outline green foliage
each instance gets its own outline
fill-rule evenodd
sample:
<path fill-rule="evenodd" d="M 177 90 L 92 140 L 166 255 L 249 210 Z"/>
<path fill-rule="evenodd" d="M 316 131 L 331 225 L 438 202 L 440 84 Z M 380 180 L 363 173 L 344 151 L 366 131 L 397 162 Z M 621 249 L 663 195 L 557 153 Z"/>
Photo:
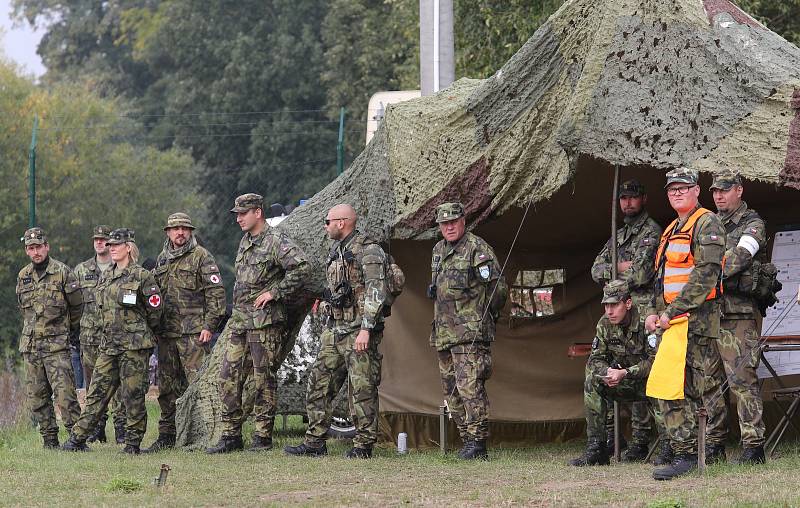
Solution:
<path fill-rule="evenodd" d="M 754 16 L 768 28 L 784 37 L 788 41 L 796 45 L 800 44 L 800 0 L 740 0 L 737 4 L 743 9 Z"/>
<path fill-rule="evenodd" d="M 669 499 L 660 499 L 649 502 L 647 505 L 647 508 L 683 508 L 687 505 L 683 501 L 679 500 Z"/>
<path fill-rule="evenodd" d="M 105 485 L 104 490 L 107 492 L 114 492 L 131 493 L 143 489 L 143 484 L 138 481 L 117 476 L 113 478 Z"/>

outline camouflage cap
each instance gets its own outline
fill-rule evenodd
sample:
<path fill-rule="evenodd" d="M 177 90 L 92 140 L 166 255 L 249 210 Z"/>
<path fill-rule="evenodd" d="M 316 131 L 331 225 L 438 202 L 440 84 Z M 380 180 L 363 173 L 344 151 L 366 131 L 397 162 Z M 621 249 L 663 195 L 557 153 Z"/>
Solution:
<path fill-rule="evenodd" d="M 116 245 L 131 242 L 135 243 L 135 231 L 127 228 L 119 228 L 112 231 L 107 241 L 107 245 Z"/>
<path fill-rule="evenodd" d="M 259 208 L 263 209 L 263 198 L 261 195 L 253 193 L 249 193 L 238 196 L 235 200 L 234 206 L 230 211 L 233 213 L 241 213 L 253 209 Z"/>
<path fill-rule="evenodd" d="M 188 214 L 180 212 L 178 212 L 170 215 L 167 220 L 164 230 L 177 227 L 183 227 L 191 229 L 195 229 Z"/>
<path fill-rule="evenodd" d="M 464 213 L 463 205 L 460 203 L 454 202 L 456 203 L 444 203 L 436 207 L 436 222 L 439 223 L 448 222 L 463 217 Z"/>
<path fill-rule="evenodd" d="M 639 196 L 646 194 L 645 187 L 639 181 L 635 179 L 631 179 L 626 181 L 619 186 L 618 194 L 619 198 L 628 196 L 632 197 Z"/>
<path fill-rule="evenodd" d="M 47 243 L 47 238 L 45 233 L 43 229 L 39 227 L 33 227 L 25 231 L 24 235 L 21 239 L 25 246 L 30 245 L 39 244 L 43 244 Z"/>
<path fill-rule="evenodd" d="M 600 303 L 618 303 L 625 300 L 630 297 L 630 293 L 628 283 L 622 280 L 612 280 L 605 285 L 603 289 L 603 297 Z"/>
<path fill-rule="evenodd" d="M 665 188 L 673 183 L 682 183 L 694 185 L 698 184 L 698 171 L 684 167 L 679 167 L 668 172 L 666 175 L 667 180 Z"/>
<path fill-rule="evenodd" d="M 737 171 L 730 169 L 725 169 L 714 175 L 713 182 L 709 190 L 719 189 L 725 191 L 736 185 L 741 185 L 741 178 Z"/>
<path fill-rule="evenodd" d="M 93 228 L 93 234 L 92 238 L 95 239 L 99 238 L 108 239 L 112 231 L 111 227 L 107 225 L 98 225 Z"/>

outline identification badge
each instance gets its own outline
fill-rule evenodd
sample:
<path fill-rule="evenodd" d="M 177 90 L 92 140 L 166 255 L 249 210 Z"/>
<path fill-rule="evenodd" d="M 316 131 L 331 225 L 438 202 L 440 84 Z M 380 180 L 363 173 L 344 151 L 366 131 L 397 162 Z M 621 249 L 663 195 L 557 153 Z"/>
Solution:
<path fill-rule="evenodd" d="M 489 280 L 491 271 L 489 266 L 483 266 L 479 267 L 479 273 L 481 277 L 485 280 Z"/>
<path fill-rule="evenodd" d="M 137 295 L 134 293 L 130 293 L 132 294 L 127 294 L 123 295 L 122 303 L 124 304 L 131 305 L 135 305 L 137 302 Z"/>

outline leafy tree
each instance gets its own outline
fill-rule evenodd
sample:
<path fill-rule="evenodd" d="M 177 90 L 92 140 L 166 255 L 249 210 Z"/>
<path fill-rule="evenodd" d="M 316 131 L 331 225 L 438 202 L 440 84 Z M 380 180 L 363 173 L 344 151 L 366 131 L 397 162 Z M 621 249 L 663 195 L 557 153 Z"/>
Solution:
<path fill-rule="evenodd" d="M 738 3 L 741 8 L 754 16 L 771 30 L 781 35 L 787 40 L 797 45 L 800 44 L 800 0 L 741 0 Z"/>

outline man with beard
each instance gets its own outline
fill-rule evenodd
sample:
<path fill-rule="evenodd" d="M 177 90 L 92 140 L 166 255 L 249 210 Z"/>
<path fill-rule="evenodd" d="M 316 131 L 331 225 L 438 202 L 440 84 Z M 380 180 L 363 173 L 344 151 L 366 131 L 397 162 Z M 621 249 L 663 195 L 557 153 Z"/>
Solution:
<path fill-rule="evenodd" d="M 196 376 L 205 356 L 210 350 L 210 340 L 225 315 L 226 296 L 219 269 L 213 256 L 203 247 L 199 245 L 193 233 L 195 228 L 187 214 L 178 212 L 169 216 L 164 229 L 167 237 L 162 251 L 157 258 L 154 276 L 165 298 L 163 330 L 158 340 L 158 374 L 160 417 L 158 439 L 143 453 L 151 453 L 176 446 L 176 425 L 175 420 L 176 402 Z"/>
<path fill-rule="evenodd" d="M 654 261 L 655 255 L 662 229 L 649 215 L 644 208 L 647 202 L 647 196 L 644 186 L 638 181 L 634 179 L 624 182 L 619 189 L 619 205 L 624 217 L 624 225 L 617 230 L 616 238 L 617 248 L 617 279 L 627 282 L 633 303 L 636 307 L 640 316 L 650 307 L 653 295 Z M 622 458 L 625 461 L 641 461 L 647 456 L 651 429 L 650 404 L 645 401 L 636 401 L 631 404 L 632 443 Z M 612 279 L 611 252 L 611 238 L 595 259 L 590 272 L 594 281 L 603 286 Z M 657 462 L 668 462 L 672 458 L 663 450 L 669 450 L 668 440 L 663 440 L 662 453 Z M 613 432 L 608 432 L 608 449 L 613 452 Z M 613 417 L 609 417 L 607 425 L 609 429 L 613 428 Z"/>

